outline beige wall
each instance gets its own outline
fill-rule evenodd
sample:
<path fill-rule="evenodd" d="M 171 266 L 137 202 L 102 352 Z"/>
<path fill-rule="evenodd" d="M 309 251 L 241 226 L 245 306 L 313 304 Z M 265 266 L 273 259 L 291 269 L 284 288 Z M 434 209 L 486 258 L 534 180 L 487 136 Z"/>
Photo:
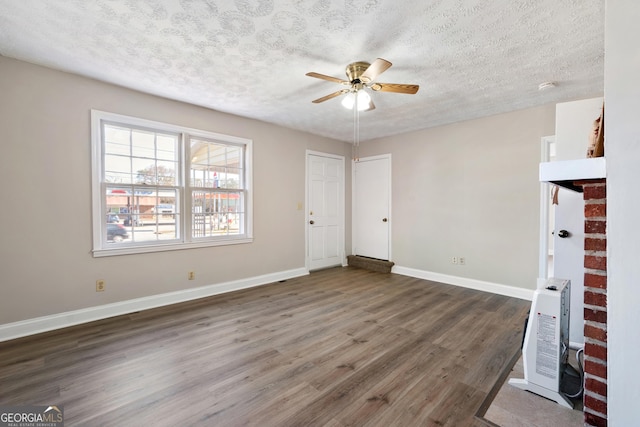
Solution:
<path fill-rule="evenodd" d="M 351 149 L 349 144 L 153 96 L 6 58 L 0 57 L 0 179 L 2 190 L 0 261 L 0 325 L 27 319 L 180 290 L 297 269 L 305 268 L 305 210 L 297 210 L 298 202 L 305 202 L 305 153 L 307 149 L 344 155 L 349 169 Z M 90 109 L 100 110 L 253 139 L 254 154 L 254 242 L 250 244 L 103 258 L 92 258 L 90 139 Z M 107 292 L 95 293 L 96 279 L 106 279 Z M 347 169 L 347 205 L 350 201 L 350 173 Z M 187 271 L 196 271 L 196 281 L 187 281 Z"/>
<path fill-rule="evenodd" d="M 538 166 L 540 159 L 541 137 L 554 134 L 555 112 L 554 104 L 543 107 L 513 112 L 385 138 L 361 144 L 360 153 L 362 157 L 386 153 L 392 154 L 392 252 L 395 265 L 417 270 L 535 290 L 538 265 L 539 219 L 539 195 Z M 465 257 L 465 266 L 451 264 L 452 256 Z"/>

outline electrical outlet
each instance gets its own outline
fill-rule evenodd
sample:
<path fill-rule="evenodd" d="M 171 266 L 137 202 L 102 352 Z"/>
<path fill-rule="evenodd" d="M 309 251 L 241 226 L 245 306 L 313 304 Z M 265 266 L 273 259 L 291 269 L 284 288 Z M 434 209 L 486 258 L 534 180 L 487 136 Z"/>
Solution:
<path fill-rule="evenodd" d="M 188 274 L 188 280 L 194 280 L 195 278 L 195 272 L 191 271 Z"/>
<path fill-rule="evenodd" d="M 458 264 L 458 258 L 454 256 L 454 257 L 451 258 L 451 263 L 454 264 Z"/>
<path fill-rule="evenodd" d="M 465 265 L 466 261 L 464 257 L 459 257 L 459 264 L 461 265 Z"/>
<path fill-rule="evenodd" d="M 106 284 L 104 280 L 96 280 L 96 292 L 101 292 L 105 291 Z"/>

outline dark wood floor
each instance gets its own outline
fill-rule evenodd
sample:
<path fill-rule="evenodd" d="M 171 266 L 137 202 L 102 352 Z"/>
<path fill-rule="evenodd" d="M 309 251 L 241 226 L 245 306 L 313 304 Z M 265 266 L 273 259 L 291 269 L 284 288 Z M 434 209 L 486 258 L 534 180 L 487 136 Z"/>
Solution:
<path fill-rule="evenodd" d="M 0 344 L 0 405 L 64 405 L 66 426 L 190 426 L 459 426 L 472 425 L 474 416 L 519 348 L 529 302 L 393 274 L 377 273 L 348 267 L 329 269 L 288 281 L 100 321 Z"/>

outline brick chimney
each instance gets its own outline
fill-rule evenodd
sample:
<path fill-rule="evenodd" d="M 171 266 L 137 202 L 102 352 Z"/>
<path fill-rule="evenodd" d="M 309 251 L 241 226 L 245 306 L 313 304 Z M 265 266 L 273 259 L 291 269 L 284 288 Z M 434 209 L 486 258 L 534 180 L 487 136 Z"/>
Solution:
<path fill-rule="evenodd" d="M 582 187 L 585 205 L 584 212 L 585 221 L 584 226 L 585 235 L 584 248 L 584 327 L 585 344 L 584 351 L 584 426 L 607 427 L 607 421 L 607 258 L 606 249 L 607 245 L 606 228 L 606 179 L 596 179 L 573 182 L 576 187 Z"/>

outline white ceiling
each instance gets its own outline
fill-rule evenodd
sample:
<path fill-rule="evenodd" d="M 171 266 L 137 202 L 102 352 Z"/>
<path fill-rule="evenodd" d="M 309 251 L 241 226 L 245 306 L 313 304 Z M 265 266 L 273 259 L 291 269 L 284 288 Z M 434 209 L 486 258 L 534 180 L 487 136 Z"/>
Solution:
<path fill-rule="evenodd" d="M 371 92 L 377 108 L 360 115 L 360 141 L 528 107 L 603 94 L 604 31 L 604 0 L 5 0 L 0 1 L 0 54 L 154 94 L 346 141 L 353 139 L 353 114 L 341 106 L 339 97 L 314 105 L 310 101 L 343 88 L 338 84 L 305 76 L 309 70 L 343 79 L 346 65 L 357 60 L 371 62 L 379 56 L 395 64 L 375 80 L 380 82 L 420 84 L 417 95 Z M 539 92 L 538 84 L 548 81 L 557 82 L 556 88 Z"/>

